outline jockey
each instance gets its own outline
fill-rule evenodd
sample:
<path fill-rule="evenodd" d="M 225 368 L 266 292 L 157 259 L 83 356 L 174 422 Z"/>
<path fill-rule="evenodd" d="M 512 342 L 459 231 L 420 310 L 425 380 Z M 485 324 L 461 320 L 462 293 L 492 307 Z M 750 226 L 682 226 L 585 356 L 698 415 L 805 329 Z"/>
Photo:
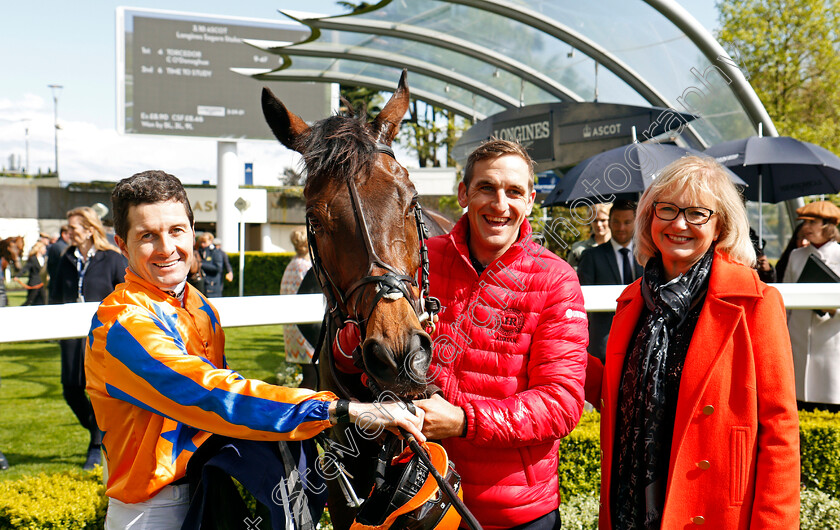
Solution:
<path fill-rule="evenodd" d="M 93 319 L 87 342 L 86 362 L 87 387 L 100 429 L 104 432 L 105 473 L 109 503 L 105 529 L 125 528 L 132 526 L 165 530 L 180 528 L 189 506 L 189 486 L 183 481 L 190 457 L 213 434 L 241 439 L 270 441 L 307 439 L 338 422 L 364 422 L 366 428 L 406 429 L 421 441 L 422 411 L 412 414 L 401 403 L 367 404 L 338 400 L 333 393 L 282 387 L 247 379 L 228 368 L 224 353 L 225 337 L 216 311 L 204 296 L 186 282 L 195 241 L 192 210 L 180 180 L 161 171 L 147 171 L 122 180 L 111 193 L 117 245 L 128 260 L 125 281 L 101 303 Z"/>

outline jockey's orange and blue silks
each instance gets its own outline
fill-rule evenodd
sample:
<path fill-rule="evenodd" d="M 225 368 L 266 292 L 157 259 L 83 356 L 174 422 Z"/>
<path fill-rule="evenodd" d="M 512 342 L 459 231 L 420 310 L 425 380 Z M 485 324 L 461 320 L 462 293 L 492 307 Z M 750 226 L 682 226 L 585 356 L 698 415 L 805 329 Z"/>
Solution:
<path fill-rule="evenodd" d="M 328 405 L 337 398 L 333 393 L 281 387 L 246 378 L 227 368 L 224 352 L 225 337 L 216 311 L 196 289 L 187 284 L 183 307 L 178 299 L 160 290 L 128 270 L 125 279 L 101 304 L 93 318 L 87 346 L 85 363 L 88 391 L 103 438 L 108 474 L 106 494 L 123 502 L 133 503 L 148 500 L 165 486 L 184 476 L 188 460 L 196 449 L 213 433 L 250 440 L 296 440 L 310 438 L 329 426 Z"/>

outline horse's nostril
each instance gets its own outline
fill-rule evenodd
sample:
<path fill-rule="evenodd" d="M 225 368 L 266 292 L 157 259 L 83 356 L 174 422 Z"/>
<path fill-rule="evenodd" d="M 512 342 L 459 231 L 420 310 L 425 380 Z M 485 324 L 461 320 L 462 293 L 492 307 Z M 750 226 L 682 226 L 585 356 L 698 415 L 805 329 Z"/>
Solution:
<path fill-rule="evenodd" d="M 385 345 L 374 339 L 369 339 L 364 342 L 362 353 L 366 369 L 372 375 L 383 380 L 393 380 L 399 371 L 392 351 Z"/>
<path fill-rule="evenodd" d="M 428 335 L 422 332 L 415 332 L 410 339 L 410 347 L 408 353 L 405 358 L 405 371 L 412 380 L 425 384 L 425 379 L 431 358 L 431 341 Z"/>

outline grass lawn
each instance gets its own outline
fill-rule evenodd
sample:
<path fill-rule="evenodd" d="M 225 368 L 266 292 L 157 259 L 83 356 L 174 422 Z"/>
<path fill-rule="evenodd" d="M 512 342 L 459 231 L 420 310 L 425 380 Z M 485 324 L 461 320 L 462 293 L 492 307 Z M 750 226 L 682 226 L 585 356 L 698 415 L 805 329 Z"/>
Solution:
<path fill-rule="evenodd" d="M 64 401 L 60 381 L 60 351 L 58 341 L 46 342 L 0 343 L 0 449 L 10 462 L 10 470 L 0 472 L 0 480 L 16 479 L 42 472 L 51 473 L 81 468 L 86 456 L 88 432 L 79 425 L 74 415 Z M 226 329 L 226 354 L 229 365 L 248 378 L 276 382 L 276 371 L 285 372 L 281 326 L 265 326 Z M 9 306 L 21 305 L 26 298 L 23 292 L 10 292 Z"/>

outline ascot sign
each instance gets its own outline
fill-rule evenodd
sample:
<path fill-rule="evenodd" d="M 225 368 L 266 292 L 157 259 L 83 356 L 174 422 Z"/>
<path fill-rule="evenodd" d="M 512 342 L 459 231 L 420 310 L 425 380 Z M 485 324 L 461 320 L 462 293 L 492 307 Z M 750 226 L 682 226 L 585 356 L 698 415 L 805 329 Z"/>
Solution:
<path fill-rule="evenodd" d="M 593 127 L 587 124 L 583 127 L 582 134 L 583 138 L 610 136 L 621 134 L 622 122 L 600 125 Z"/>

